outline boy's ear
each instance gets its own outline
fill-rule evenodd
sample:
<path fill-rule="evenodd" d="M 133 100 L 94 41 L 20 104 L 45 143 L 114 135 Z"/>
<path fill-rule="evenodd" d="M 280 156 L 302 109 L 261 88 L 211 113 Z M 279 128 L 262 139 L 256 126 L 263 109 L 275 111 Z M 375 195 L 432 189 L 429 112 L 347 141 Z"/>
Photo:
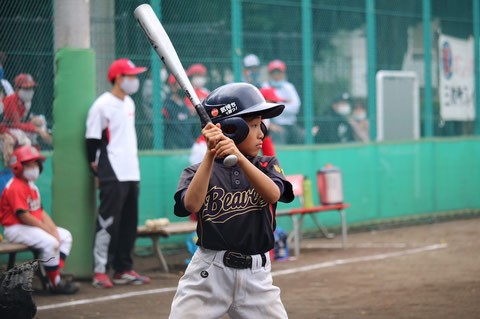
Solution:
<path fill-rule="evenodd" d="M 243 118 L 239 117 L 231 117 L 220 121 L 222 131 L 225 136 L 233 140 L 237 145 L 241 143 L 248 136 L 249 132 L 249 127 L 247 123 Z"/>
<path fill-rule="evenodd" d="M 263 133 L 264 137 L 265 138 L 268 134 L 268 130 L 266 126 L 263 121 L 261 121 L 261 125 L 260 125 L 262 133 Z"/>

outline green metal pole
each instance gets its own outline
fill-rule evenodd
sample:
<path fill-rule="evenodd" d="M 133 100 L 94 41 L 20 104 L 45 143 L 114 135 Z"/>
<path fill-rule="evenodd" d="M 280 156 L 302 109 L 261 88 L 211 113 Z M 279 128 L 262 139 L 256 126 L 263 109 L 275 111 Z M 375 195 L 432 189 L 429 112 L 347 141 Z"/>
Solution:
<path fill-rule="evenodd" d="M 376 132 L 377 128 L 376 123 L 376 28 L 375 5 L 375 0 L 366 0 L 367 45 L 367 72 L 368 94 L 368 109 L 370 125 L 370 138 L 372 141 L 376 140 Z"/>
<path fill-rule="evenodd" d="M 241 0 L 231 0 L 231 6 L 232 26 L 232 58 L 234 78 L 235 82 L 240 82 L 242 77 L 242 65 L 241 61 L 243 53 L 243 45 L 242 41 L 243 37 L 242 31 L 243 27 L 242 18 L 242 11 Z"/>
<path fill-rule="evenodd" d="M 153 84 L 152 100 L 153 114 L 153 121 L 152 125 L 153 129 L 153 147 L 155 150 L 164 149 L 163 122 L 162 111 L 163 103 L 161 94 L 162 90 L 162 86 L 160 74 L 161 67 L 161 63 L 156 53 L 152 47 L 150 52 L 151 60 L 151 68 Z M 161 21 L 161 0 L 151 0 L 151 7 L 157 16 Z"/>
<path fill-rule="evenodd" d="M 475 78 L 475 115 L 475 134 L 480 136 L 480 73 L 480 52 L 479 48 L 480 44 L 480 5 L 479 0 L 473 0 L 473 16 L 474 50 L 474 62 Z"/>
<path fill-rule="evenodd" d="M 314 112 L 313 111 L 313 81 L 312 70 L 313 66 L 312 53 L 312 15 L 311 0 L 302 0 L 302 42 L 303 64 L 303 88 L 304 122 L 306 134 L 305 135 L 305 144 L 313 144 L 313 137 L 311 133 L 312 132 Z"/>
<path fill-rule="evenodd" d="M 431 7 L 430 0 L 423 0 L 422 4 L 423 10 L 423 21 L 424 55 L 424 59 L 425 63 L 424 70 L 425 89 L 424 94 L 425 107 L 424 120 L 424 136 L 429 137 L 433 136 L 433 114 L 432 99 L 431 76 L 431 11 Z"/>

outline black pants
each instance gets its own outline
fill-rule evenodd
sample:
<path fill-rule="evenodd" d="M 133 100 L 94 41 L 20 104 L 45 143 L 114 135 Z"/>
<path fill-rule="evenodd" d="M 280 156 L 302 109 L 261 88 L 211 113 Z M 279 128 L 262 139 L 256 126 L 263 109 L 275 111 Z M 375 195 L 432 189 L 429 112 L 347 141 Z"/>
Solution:
<path fill-rule="evenodd" d="M 136 238 L 138 219 L 138 208 L 139 182 L 122 182 L 112 181 L 112 182 L 100 182 L 100 206 L 97 221 L 94 248 L 94 252 L 95 272 L 99 272 L 106 273 L 112 267 L 116 273 L 131 270 L 133 265 L 132 253 Z"/>

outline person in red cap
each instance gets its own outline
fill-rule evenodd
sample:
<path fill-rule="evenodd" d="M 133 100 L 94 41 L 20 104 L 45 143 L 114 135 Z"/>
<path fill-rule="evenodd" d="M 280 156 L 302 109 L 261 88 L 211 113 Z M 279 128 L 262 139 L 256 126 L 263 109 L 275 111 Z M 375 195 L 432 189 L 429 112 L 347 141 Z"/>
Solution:
<path fill-rule="evenodd" d="M 283 61 L 277 59 L 272 61 L 268 64 L 269 80 L 262 85 L 264 87 L 271 87 L 275 88 L 276 94 L 284 100 L 285 108 L 281 115 L 272 119 L 272 124 L 277 125 L 279 129 L 278 131 L 272 130 L 272 137 L 275 143 L 284 144 L 293 144 L 302 142 L 302 133 L 297 124 L 297 115 L 300 109 L 301 102 L 297 91 L 292 83 L 287 81 L 286 74 L 287 67 Z"/>
<path fill-rule="evenodd" d="M 139 88 L 139 80 L 137 75 L 146 71 L 146 67 L 136 67 L 132 61 L 125 59 L 120 59 L 113 62 L 108 71 L 108 79 L 113 86 L 111 90 L 98 97 L 89 110 L 86 123 L 86 137 L 87 155 L 91 170 L 98 182 L 100 193 L 100 205 L 97 218 L 96 233 L 94 243 L 94 271 L 93 286 L 100 288 L 109 288 L 113 286 L 108 275 L 109 268 L 114 269 L 113 284 L 146 284 L 150 282 L 149 278 L 138 274 L 133 269 L 132 252 L 135 244 L 138 220 L 138 201 L 140 176 L 135 125 L 135 104 L 130 96 L 136 93 Z"/>
<path fill-rule="evenodd" d="M 164 142 L 165 149 L 182 149 L 189 148 L 192 144 L 194 140 L 194 126 L 198 127 L 197 120 L 185 102 L 186 96 L 184 92 L 180 87 L 173 75 L 169 75 L 168 81 L 170 89 L 170 93 L 164 101 L 162 111 L 165 119 Z"/>
<path fill-rule="evenodd" d="M 0 223 L 3 227 L 5 236 L 9 242 L 23 244 L 39 250 L 42 254 L 41 259 L 47 275 L 49 289 L 52 293 L 73 294 L 79 290 L 77 283 L 62 278 L 60 272 L 71 250 L 72 244 L 72 235 L 68 230 L 57 226 L 43 208 L 39 191 L 34 183 L 41 173 L 45 159 L 34 146 L 19 146 L 13 153 L 9 164 L 14 176 L 8 181 L 1 194 L 0 203 Z"/>
<path fill-rule="evenodd" d="M 265 124 L 267 129 L 264 134 L 264 137 L 262 147 L 262 156 L 276 156 L 275 152 L 274 145 L 272 138 L 269 133 L 269 131 L 274 131 L 278 132 L 281 128 L 271 123 L 271 119 L 265 119 L 261 121 Z M 276 94 L 276 90 L 272 86 L 267 88 L 262 88 L 259 90 L 262 94 L 267 102 L 271 103 L 275 103 L 286 102 Z"/>
<path fill-rule="evenodd" d="M 208 80 L 207 75 L 207 69 L 204 65 L 200 64 L 194 64 L 189 67 L 186 73 L 189 78 L 194 89 L 201 103 L 207 97 L 210 92 L 205 86 Z M 196 114 L 192 104 L 190 100 L 186 96 L 185 103 L 191 108 L 192 114 Z"/>
<path fill-rule="evenodd" d="M 51 143 L 52 141 L 51 135 L 47 132 L 45 119 L 41 116 L 36 116 L 31 113 L 31 108 L 34 91 L 36 84 L 33 78 L 30 74 L 23 73 L 16 76 L 14 80 L 14 93 L 4 98 L 3 101 L 4 111 L 2 124 L 0 126 L 0 132 L 9 134 L 12 138 L 13 144 L 24 145 L 34 145 L 38 146 L 37 135 L 41 137 L 44 142 Z M 13 146 L 8 144 L 4 146 L 4 158 L 8 158 L 13 150 Z"/>

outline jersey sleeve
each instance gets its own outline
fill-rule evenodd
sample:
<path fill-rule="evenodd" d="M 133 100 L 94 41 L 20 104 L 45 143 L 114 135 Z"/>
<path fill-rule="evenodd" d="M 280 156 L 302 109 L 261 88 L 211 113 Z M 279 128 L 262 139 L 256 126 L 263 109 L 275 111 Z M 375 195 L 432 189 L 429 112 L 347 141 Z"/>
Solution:
<path fill-rule="evenodd" d="M 27 193 L 18 188 L 14 188 L 8 190 L 5 195 L 6 195 L 8 203 L 9 204 L 11 208 L 13 213 L 15 214 L 19 211 L 29 211 L 28 197 Z"/>
<path fill-rule="evenodd" d="M 178 182 L 177 190 L 174 196 L 175 203 L 174 208 L 174 213 L 176 216 L 183 217 L 189 216 L 191 213 L 186 210 L 184 203 L 184 197 L 185 193 L 189 186 L 198 168 L 199 164 L 195 164 L 197 165 L 192 165 L 184 169 L 180 177 L 179 184 Z"/>
<path fill-rule="evenodd" d="M 21 122 L 20 115 L 17 106 L 13 97 L 8 97 L 3 100 L 4 102 L 4 122 L 8 128 L 14 128 L 22 130 L 28 132 L 35 132 L 36 126 L 30 123 L 25 123 Z"/>
<path fill-rule="evenodd" d="M 101 140 L 102 134 L 103 129 L 105 128 L 104 125 L 104 120 L 102 115 L 101 108 L 94 104 L 91 108 L 88 113 L 86 124 L 86 136 L 85 134 L 86 139 L 94 139 Z"/>
<path fill-rule="evenodd" d="M 288 203 L 294 200 L 293 188 L 290 182 L 288 182 L 277 158 L 273 156 L 263 156 L 258 158 L 258 162 L 254 163 L 260 170 L 268 176 L 276 183 L 280 183 L 279 188 L 283 191 L 280 197 L 279 201 L 283 202 Z"/>

